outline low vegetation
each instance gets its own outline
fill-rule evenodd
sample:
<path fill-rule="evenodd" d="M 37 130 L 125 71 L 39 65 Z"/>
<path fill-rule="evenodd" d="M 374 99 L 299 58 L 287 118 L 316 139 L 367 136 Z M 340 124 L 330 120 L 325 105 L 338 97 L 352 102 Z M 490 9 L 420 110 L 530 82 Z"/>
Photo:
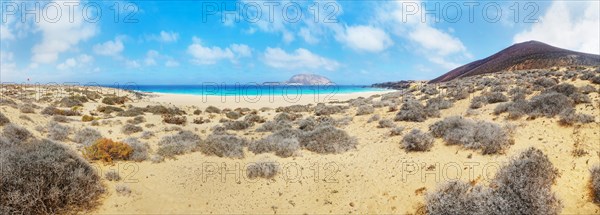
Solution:
<path fill-rule="evenodd" d="M 247 165 L 246 174 L 249 179 L 260 178 L 271 179 L 275 177 L 279 171 L 279 167 L 276 162 L 270 161 L 260 161 L 248 166 Z"/>
<path fill-rule="evenodd" d="M 181 131 L 175 135 L 167 136 L 163 137 L 158 143 L 159 149 L 158 147 L 157 154 L 159 155 L 172 158 L 176 155 L 192 152 L 197 150 L 202 140 L 198 135 L 190 131 Z"/>
<path fill-rule="evenodd" d="M 599 205 L 600 205 L 600 166 L 596 166 L 591 169 L 590 174 L 591 175 L 590 182 L 591 193 L 593 202 L 594 202 Z"/>
<path fill-rule="evenodd" d="M 102 138 L 97 140 L 94 144 L 84 148 L 84 154 L 88 159 L 95 160 L 101 160 L 107 162 L 111 162 L 114 160 L 128 160 L 132 153 L 133 153 L 133 149 L 128 145 L 121 142 L 114 141 L 106 138 Z"/>
<path fill-rule="evenodd" d="M 480 150 L 484 154 L 493 154 L 500 153 L 511 145 L 513 144 L 512 132 L 508 129 L 491 122 L 483 121 L 475 121 L 456 116 L 452 116 L 432 124 L 429 128 L 433 136 L 437 138 L 443 138 L 447 145 L 460 145 L 466 148 Z"/>
<path fill-rule="evenodd" d="M 426 209 L 428 214 L 560 214 L 562 207 L 562 203 L 551 190 L 553 184 L 558 175 L 558 171 L 553 166 L 547 157 L 540 150 L 533 148 L 529 148 L 500 169 L 492 181 L 490 187 L 486 187 L 472 183 L 467 183 L 460 181 L 454 181 L 448 182 L 440 186 L 434 191 L 427 194 L 426 199 Z"/>
<path fill-rule="evenodd" d="M 208 138 L 200 143 L 200 151 L 207 155 L 222 157 L 237 158 L 243 158 L 244 154 L 243 147 L 247 145 L 247 140 L 241 138 L 234 135 L 224 134 L 212 134 L 207 137 Z"/>
<path fill-rule="evenodd" d="M 0 161 L 3 169 L 0 173 L 0 193 L 0 214 L 75 214 L 90 209 L 96 205 L 98 198 L 104 191 L 99 177 L 92 166 L 91 166 L 76 153 L 58 143 L 47 140 L 38 140 L 25 144 L 17 143 L 11 146 L 0 146 Z"/>
<path fill-rule="evenodd" d="M 92 128 L 84 128 L 75 132 L 73 139 L 74 142 L 82 144 L 85 146 L 89 146 L 96 142 L 98 140 L 102 138 L 102 137 L 101 133 L 97 130 Z"/>
<path fill-rule="evenodd" d="M 429 133 L 423 132 L 421 130 L 417 129 L 412 129 L 411 132 L 405 135 L 402 140 L 401 143 L 402 148 L 406 151 L 426 151 L 430 150 L 433 145 L 434 139 Z"/>
<path fill-rule="evenodd" d="M 301 146 L 307 150 L 321 154 L 335 154 L 345 152 L 356 148 L 357 142 L 356 138 L 349 136 L 346 131 L 336 128 L 330 125 L 323 125 L 325 126 L 320 126 L 311 131 L 305 133 L 301 135 L 300 142 Z"/>

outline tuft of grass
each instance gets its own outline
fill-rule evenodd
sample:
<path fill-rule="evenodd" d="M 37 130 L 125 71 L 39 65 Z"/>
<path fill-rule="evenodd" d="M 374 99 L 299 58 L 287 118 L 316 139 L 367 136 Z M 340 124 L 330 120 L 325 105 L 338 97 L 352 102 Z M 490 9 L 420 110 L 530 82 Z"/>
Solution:
<path fill-rule="evenodd" d="M 413 129 L 410 133 L 406 134 L 403 138 L 401 142 L 401 145 L 404 150 L 408 152 L 411 151 L 428 151 L 433 145 L 434 140 L 432 136 L 428 133 L 422 132 L 421 130 L 417 129 Z"/>
<path fill-rule="evenodd" d="M 381 119 L 380 115 L 376 114 L 372 115 L 367 121 L 367 123 L 370 123 L 375 121 L 379 121 Z"/>
<path fill-rule="evenodd" d="M 328 106 L 322 103 L 320 103 L 316 105 L 314 109 L 314 112 L 316 116 L 329 115 L 340 113 L 344 111 L 344 108 L 341 106 L 334 105 L 330 106 Z"/>
<path fill-rule="evenodd" d="M 107 114 L 110 114 L 114 112 L 121 112 L 125 111 L 121 108 L 112 106 L 100 106 L 95 109 L 99 112 Z"/>
<path fill-rule="evenodd" d="M 395 127 L 391 129 L 390 130 L 390 136 L 397 136 L 402 135 L 402 133 L 404 129 L 404 127 Z"/>
<path fill-rule="evenodd" d="M 117 194 L 123 196 L 127 196 L 131 195 L 132 192 L 128 185 L 122 184 L 120 184 L 115 186 L 115 190 Z"/>
<path fill-rule="evenodd" d="M 24 103 L 26 104 L 22 104 L 19 108 L 20 112 L 23 113 L 35 113 L 35 109 L 37 106 L 31 103 Z"/>
<path fill-rule="evenodd" d="M 95 206 L 99 197 L 104 191 L 100 178 L 92 167 L 75 152 L 57 143 L 47 140 L 37 140 L 27 144 L 14 145 L 6 147 L 1 146 L 0 161 L 4 169 L 0 173 L 1 194 L 0 199 L 0 213 L 5 214 L 76 214 Z"/>

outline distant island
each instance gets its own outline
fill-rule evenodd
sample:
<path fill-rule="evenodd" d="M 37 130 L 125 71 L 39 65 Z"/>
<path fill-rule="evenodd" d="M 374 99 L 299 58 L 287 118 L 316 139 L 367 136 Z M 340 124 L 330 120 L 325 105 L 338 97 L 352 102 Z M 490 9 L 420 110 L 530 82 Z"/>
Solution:
<path fill-rule="evenodd" d="M 293 76 L 287 81 L 283 82 L 264 82 L 263 85 L 277 85 L 281 84 L 294 85 L 334 85 L 334 84 L 331 80 L 326 77 L 320 75 L 312 74 L 297 74 Z"/>

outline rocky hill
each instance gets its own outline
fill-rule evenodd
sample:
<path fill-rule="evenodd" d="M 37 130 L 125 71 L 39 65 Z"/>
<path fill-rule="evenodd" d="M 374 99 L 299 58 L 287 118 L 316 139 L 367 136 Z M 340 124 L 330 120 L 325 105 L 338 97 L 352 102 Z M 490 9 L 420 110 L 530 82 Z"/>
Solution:
<path fill-rule="evenodd" d="M 448 81 L 458 78 L 489 73 L 493 73 L 505 71 L 536 69 L 546 69 L 554 67 L 575 66 L 595 66 L 600 65 L 600 55 L 590 54 L 572 51 L 551 46 L 541 42 L 533 41 L 526 42 L 515 44 L 495 54 L 483 59 L 475 61 L 457 68 L 441 76 L 430 81 L 429 83 L 436 83 Z"/>
<path fill-rule="evenodd" d="M 329 85 L 334 84 L 332 81 L 327 78 L 326 77 L 314 74 L 298 74 L 293 76 L 285 83 L 289 84 L 308 85 Z"/>

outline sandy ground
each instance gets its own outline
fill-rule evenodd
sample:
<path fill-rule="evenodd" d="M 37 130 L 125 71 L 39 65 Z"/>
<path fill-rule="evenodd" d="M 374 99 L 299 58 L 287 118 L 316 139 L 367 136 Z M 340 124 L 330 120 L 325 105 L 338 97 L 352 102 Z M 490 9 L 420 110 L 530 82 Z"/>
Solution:
<path fill-rule="evenodd" d="M 355 116 L 356 109 L 352 108 L 344 114 L 335 114 L 334 118 L 353 116 L 352 122 L 342 129 L 359 139 L 357 149 L 342 154 L 322 155 L 303 150 L 298 157 L 281 158 L 271 154 L 256 155 L 247 151 L 244 159 L 219 158 L 196 152 L 179 156 L 176 160 L 168 159 L 162 163 L 140 162 L 116 162 L 112 164 L 93 162 L 103 176 L 107 170 L 118 170 L 123 180 L 118 182 L 103 181 L 107 189 L 107 194 L 101 197 L 101 205 L 90 213 L 97 214 L 239 214 L 243 213 L 260 214 L 354 214 L 358 213 L 383 214 L 413 214 L 424 202 L 426 192 L 435 190 L 438 184 L 455 179 L 470 181 L 474 180 L 484 184 L 493 177 L 499 166 L 530 146 L 541 149 L 561 173 L 553 190 L 563 202 L 562 214 L 600 214 L 600 207 L 591 202 L 588 193 L 589 170 L 592 166 L 600 164 L 600 111 L 598 93 L 590 93 L 593 103 L 577 105 L 576 111 L 596 116 L 595 123 L 564 128 L 557 123 L 558 118 L 508 121 L 504 119 L 504 115 L 496 116 L 491 113 L 497 104 L 486 105 L 469 118 L 512 124 L 516 126 L 515 143 L 503 155 L 482 155 L 478 152 L 444 144 L 441 139 L 436 139 L 434 147 L 428 152 L 406 152 L 399 147 L 402 136 L 389 137 L 389 129 L 377 128 L 377 122 L 367 123 L 371 115 Z M 285 106 L 292 105 L 281 99 L 269 103 L 259 102 L 220 103 L 220 97 L 209 97 L 206 103 L 196 96 L 157 94 L 157 96 L 133 103 L 134 107 L 152 104 L 167 104 L 180 106 L 189 113 L 196 108 L 203 109 L 209 105 L 225 108 L 248 107 L 252 108 Z M 283 171 L 273 179 L 247 179 L 244 166 L 268 158 L 277 162 Z M 34 128 L 47 123 L 50 119 L 38 114 L 22 114 L 11 107 L 1 107 L 4 113 L 15 123 L 26 127 L 37 136 L 44 136 Z M 469 103 L 468 99 L 455 102 L 454 107 L 441 111 L 441 118 L 431 118 L 422 123 L 394 122 L 399 126 L 405 126 L 404 135 L 414 127 L 427 131 L 429 125 L 448 116 L 459 115 L 466 116 Z M 161 137 L 177 132 L 164 130 L 171 126 L 161 122 L 161 116 L 146 114 L 146 124 L 157 125 L 143 130 L 155 132 L 155 136 L 148 140 L 141 140 L 149 143 L 154 150 Z M 129 137 L 139 137 L 140 133 L 128 136 L 121 133 L 120 128 L 127 118 L 115 117 L 96 127 L 104 136 L 119 140 Z M 194 131 L 204 138 L 223 115 L 202 113 L 202 116 L 213 119 L 211 123 L 199 125 L 189 123 L 182 129 Z M 253 132 L 259 124 L 247 130 L 233 133 L 255 141 L 266 134 Z M 366 97 L 383 92 L 339 95 L 334 98 L 341 101 L 351 98 Z M 115 191 L 116 184 L 126 184 L 132 191 L 131 195 L 118 195 Z M 75 130 L 90 125 L 80 122 L 81 117 L 70 117 L 73 121 L 67 124 Z M 377 108 L 375 112 L 383 118 L 393 119 L 397 112 L 388 112 L 386 108 Z M 575 148 L 574 143 L 589 153 L 580 157 L 575 157 L 570 153 Z M 92 111 L 101 103 L 91 102 L 85 104 L 83 112 Z M 269 120 L 276 114 L 273 110 L 259 113 Z M 309 97 L 300 99 L 297 104 L 315 103 Z M 77 150 L 77 144 L 67 141 L 68 145 Z M 21 119 L 21 115 L 29 116 L 33 121 Z"/>
<path fill-rule="evenodd" d="M 378 91 L 376 92 L 363 92 L 340 94 L 288 95 L 269 94 L 254 96 L 245 95 L 227 96 L 214 96 L 208 95 L 204 96 L 198 95 L 174 94 L 160 93 L 150 93 L 151 97 L 147 101 L 155 102 L 167 105 L 188 106 L 196 106 L 203 110 L 205 108 L 211 105 L 221 108 L 246 108 L 257 109 L 265 107 L 273 108 L 298 104 L 301 105 L 321 103 L 340 102 L 355 98 L 362 97 L 366 98 L 376 94 L 381 94 L 392 91 Z"/>

